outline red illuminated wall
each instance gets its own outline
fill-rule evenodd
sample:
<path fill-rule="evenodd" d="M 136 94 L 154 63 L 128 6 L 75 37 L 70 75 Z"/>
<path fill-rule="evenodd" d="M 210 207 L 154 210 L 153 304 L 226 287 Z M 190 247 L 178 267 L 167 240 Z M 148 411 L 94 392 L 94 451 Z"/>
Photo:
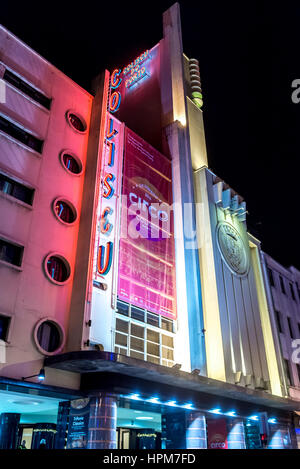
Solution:
<path fill-rule="evenodd" d="M 176 299 L 174 238 L 173 215 L 169 208 L 172 202 L 171 162 L 163 155 L 126 127 L 125 132 L 123 179 L 122 194 L 127 198 L 122 201 L 121 224 L 121 234 L 119 256 L 119 268 L 118 297 L 132 304 L 176 320 Z"/>
<path fill-rule="evenodd" d="M 227 430 L 226 419 L 207 419 L 207 449 L 228 449 L 227 434 Z"/>

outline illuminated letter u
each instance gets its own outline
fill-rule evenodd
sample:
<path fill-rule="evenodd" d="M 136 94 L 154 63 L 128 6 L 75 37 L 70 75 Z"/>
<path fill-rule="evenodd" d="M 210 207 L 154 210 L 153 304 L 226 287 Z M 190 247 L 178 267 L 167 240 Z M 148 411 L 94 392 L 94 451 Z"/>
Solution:
<path fill-rule="evenodd" d="M 98 252 L 97 263 L 97 269 L 98 273 L 102 275 L 106 275 L 110 270 L 112 262 L 113 247 L 113 243 L 112 242 L 108 242 L 105 248 L 103 245 L 99 246 Z"/>

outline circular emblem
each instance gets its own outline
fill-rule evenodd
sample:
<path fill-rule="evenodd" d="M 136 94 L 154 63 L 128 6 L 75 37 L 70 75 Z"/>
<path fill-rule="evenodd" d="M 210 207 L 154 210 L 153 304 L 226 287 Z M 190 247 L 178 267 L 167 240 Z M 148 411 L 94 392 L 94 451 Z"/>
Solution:
<path fill-rule="evenodd" d="M 248 271 L 249 264 L 248 259 L 248 255 L 246 247 L 242 238 L 238 231 L 230 224 L 226 222 L 223 222 L 218 225 L 217 230 L 217 235 L 218 245 L 222 256 L 224 260 L 230 269 L 236 274 L 241 275 L 245 275 Z"/>

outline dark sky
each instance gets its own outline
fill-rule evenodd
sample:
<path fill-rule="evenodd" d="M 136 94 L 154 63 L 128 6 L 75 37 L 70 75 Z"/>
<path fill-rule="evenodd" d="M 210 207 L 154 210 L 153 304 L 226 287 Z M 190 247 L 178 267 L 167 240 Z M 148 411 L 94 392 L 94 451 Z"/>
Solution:
<path fill-rule="evenodd" d="M 300 188 L 299 174 L 300 134 L 300 104 L 294 104 L 291 99 L 292 89 L 291 84 L 294 79 L 300 79 L 300 2 L 281 1 L 278 5 L 274 2 L 247 0 L 232 2 L 209 0 L 188 1 L 180 1 L 184 50 L 186 54 L 199 60 L 204 98 L 204 118 L 210 167 L 246 200 L 249 213 L 248 225 L 251 230 L 262 242 L 262 248 L 286 266 L 293 264 L 300 269 L 300 259 L 298 225 L 299 212 L 298 203 Z M 147 48 L 154 46 L 162 37 L 162 13 L 175 2 L 171 1 L 148 2 L 144 1 L 81 1 L 39 2 L 2 0 L 0 18 L 2 24 L 78 83 L 88 90 L 91 78 L 105 68 L 110 70 L 116 66 L 124 66 Z"/>

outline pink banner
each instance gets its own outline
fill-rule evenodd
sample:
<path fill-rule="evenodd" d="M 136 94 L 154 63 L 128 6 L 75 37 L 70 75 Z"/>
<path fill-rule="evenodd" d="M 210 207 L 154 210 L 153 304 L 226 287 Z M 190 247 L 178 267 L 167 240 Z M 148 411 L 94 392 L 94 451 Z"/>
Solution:
<path fill-rule="evenodd" d="M 173 214 L 170 208 L 172 200 L 171 162 L 163 155 L 126 127 L 125 132 L 125 147 L 123 174 L 121 224 L 121 231 L 119 257 L 118 298 L 137 306 L 173 319 L 177 318 L 176 309 L 175 256 Z"/>

